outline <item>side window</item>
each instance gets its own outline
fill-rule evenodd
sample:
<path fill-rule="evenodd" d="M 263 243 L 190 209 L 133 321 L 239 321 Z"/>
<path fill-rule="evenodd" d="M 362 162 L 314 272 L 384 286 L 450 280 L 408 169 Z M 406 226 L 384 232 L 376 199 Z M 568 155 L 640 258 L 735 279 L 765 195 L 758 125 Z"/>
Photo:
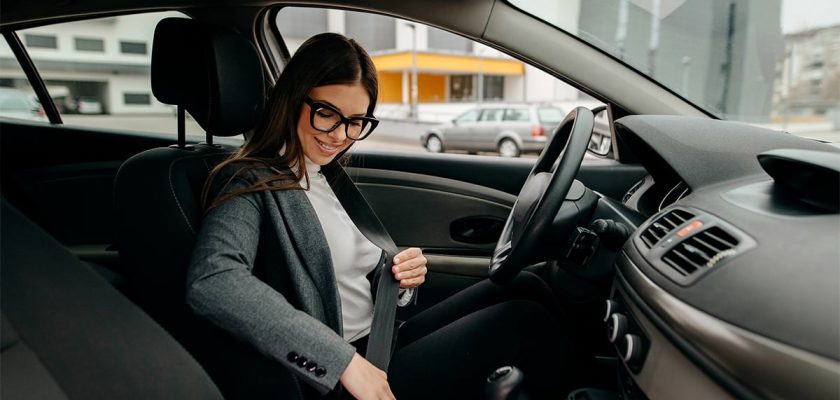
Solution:
<path fill-rule="evenodd" d="M 502 116 L 503 110 L 499 109 L 488 109 L 483 112 L 481 116 L 480 121 L 485 122 L 495 122 L 500 121 Z"/>
<path fill-rule="evenodd" d="M 151 91 L 151 50 L 155 25 L 165 17 L 187 17 L 176 11 L 108 17 L 36 27 L 17 32 L 42 79 L 65 124 L 114 130 L 172 133 L 176 130 L 176 107 L 157 102 Z M 14 87 L 20 84 L 20 77 L 0 68 L 0 86 Z M 203 135 L 203 131 L 192 119 L 187 118 L 187 133 Z"/>
<path fill-rule="evenodd" d="M 466 124 L 486 120 L 484 127 L 492 127 L 495 121 L 501 126 L 503 121 L 531 121 L 531 114 L 537 105 L 553 105 L 563 110 L 581 106 L 594 107 L 600 104 L 573 87 L 540 70 L 497 50 L 452 33 L 414 22 L 375 14 L 320 8 L 293 7 L 287 6 L 278 11 L 275 23 L 281 39 L 292 55 L 308 37 L 323 32 L 337 32 L 354 39 L 366 49 L 376 66 L 379 82 L 379 100 L 374 114 L 381 121 L 374 133 L 353 148 L 413 152 L 440 151 L 437 147 L 426 148 L 428 132 L 437 132 L 445 138 L 453 123 Z M 481 150 L 456 147 L 462 144 L 451 141 L 444 147 L 446 151 L 476 153 Z M 539 147 L 528 152 L 523 150 L 523 156 L 535 156 Z M 497 148 L 495 143 L 481 145 L 482 149 Z M 508 110 L 506 105 L 512 103 L 522 105 Z M 521 134 L 529 137 L 531 127 Z M 490 152 L 481 155 L 498 155 Z"/>
<path fill-rule="evenodd" d="M 20 65 L 15 59 L 11 49 L 5 40 L 0 40 L 0 58 L 11 61 L 5 63 L 0 69 L 0 118 L 4 118 L 47 123 L 49 122 L 40 103 L 23 70 Z"/>
<path fill-rule="evenodd" d="M 506 109 L 503 119 L 506 121 L 523 122 L 521 121 L 527 122 L 531 120 L 528 114 L 528 109 L 522 108 L 512 108 L 510 109 Z"/>
<path fill-rule="evenodd" d="M 472 110 L 467 112 L 455 119 L 458 123 L 469 123 L 476 122 L 478 119 L 478 115 L 479 117 L 480 110 Z"/>

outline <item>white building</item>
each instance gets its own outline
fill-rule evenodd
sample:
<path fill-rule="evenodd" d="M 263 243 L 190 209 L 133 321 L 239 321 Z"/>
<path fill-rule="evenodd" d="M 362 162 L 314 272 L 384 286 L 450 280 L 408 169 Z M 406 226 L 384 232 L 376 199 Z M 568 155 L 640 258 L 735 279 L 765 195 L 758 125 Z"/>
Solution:
<path fill-rule="evenodd" d="M 150 113 L 171 113 L 173 108 L 156 101 L 151 92 L 150 83 L 151 49 L 156 22 L 167 16 L 184 16 L 173 12 L 121 16 L 58 24 L 19 31 L 18 35 L 40 73 L 51 94 L 60 107 L 70 105 L 79 97 L 96 100 L 102 104 L 104 112 L 114 114 Z M 25 76 L 8 46 L 4 45 L 0 49 L 0 85 L 29 89 Z"/>

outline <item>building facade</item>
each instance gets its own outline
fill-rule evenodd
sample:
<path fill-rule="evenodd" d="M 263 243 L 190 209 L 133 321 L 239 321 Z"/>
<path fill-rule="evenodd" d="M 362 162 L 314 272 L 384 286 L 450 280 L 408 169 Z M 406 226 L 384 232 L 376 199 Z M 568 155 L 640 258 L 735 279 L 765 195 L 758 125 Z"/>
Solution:
<path fill-rule="evenodd" d="M 774 94 L 774 113 L 778 119 L 789 118 L 802 120 L 832 113 L 840 113 L 840 24 L 827 27 L 807 30 L 786 35 L 784 57 L 780 59 L 777 65 L 777 79 Z"/>
<path fill-rule="evenodd" d="M 173 108 L 156 101 L 151 92 L 150 79 L 151 48 L 156 24 L 160 19 L 171 16 L 183 17 L 183 14 L 170 12 L 121 16 L 65 23 L 24 30 L 18 33 L 19 37 L 42 76 L 49 92 L 63 112 L 77 111 L 78 101 L 99 102 L 102 113 L 123 114 L 173 113 Z M 24 74 L 8 46 L 4 44 L 0 49 L 0 86 L 20 88 L 25 91 L 30 91 Z"/>

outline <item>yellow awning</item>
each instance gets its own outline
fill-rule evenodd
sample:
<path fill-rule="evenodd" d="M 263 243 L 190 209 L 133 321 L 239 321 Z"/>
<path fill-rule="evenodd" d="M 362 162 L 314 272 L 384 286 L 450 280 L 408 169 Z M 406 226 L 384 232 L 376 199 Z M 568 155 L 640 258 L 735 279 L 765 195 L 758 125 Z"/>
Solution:
<path fill-rule="evenodd" d="M 446 74 L 472 74 L 505 75 L 524 75 L 524 64 L 520 61 L 512 59 L 489 58 L 470 55 L 457 55 L 434 53 L 418 52 L 416 56 L 417 67 L 418 71 Z M 390 54 L 375 55 L 371 57 L 378 71 L 383 72 L 410 71 L 412 67 L 412 56 L 410 51 L 404 51 Z"/>

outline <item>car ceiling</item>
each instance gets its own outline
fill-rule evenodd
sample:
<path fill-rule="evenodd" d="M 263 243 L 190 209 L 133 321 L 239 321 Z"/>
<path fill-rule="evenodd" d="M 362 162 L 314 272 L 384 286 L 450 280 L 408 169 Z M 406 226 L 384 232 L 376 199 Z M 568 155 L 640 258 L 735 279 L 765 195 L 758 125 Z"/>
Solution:
<path fill-rule="evenodd" d="M 633 114 L 689 115 L 708 118 L 709 116 L 674 93 L 652 81 L 642 74 L 632 70 L 616 59 L 589 46 L 574 37 L 528 15 L 501 0 L 435 0 L 413 1 L 370 0 L 322 1 L 248 1 L 241 2 L 202 0 L 93 0 L 89 1 L 67 0 L 6 0 L 0 3 L 0 12 L 3 16 L 0 28 L 5 31 L 58 22 L 126 13 L 177 9 L 196 18 L 228 26 L 238 31 L 255 34 L 257 17 L 269 6 L 305 6 L 328 7 L 374 12 L 420 22 L 456 33 L 513 55 L 571 84 L 603 101 L 612 103 Z M 506 49 L 517 49 L 516 55 Z"/>

